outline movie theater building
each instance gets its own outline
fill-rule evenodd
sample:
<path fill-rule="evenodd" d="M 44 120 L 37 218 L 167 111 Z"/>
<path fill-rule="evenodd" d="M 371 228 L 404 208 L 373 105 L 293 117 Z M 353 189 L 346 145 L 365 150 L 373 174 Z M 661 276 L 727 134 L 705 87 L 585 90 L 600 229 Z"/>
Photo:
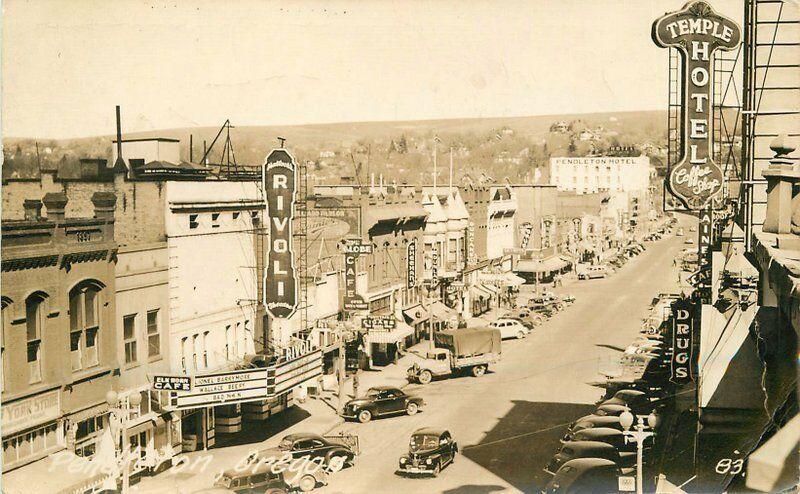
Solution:
<path fill-rule="evenodd" d="M 108 424 L 107 390 L 118 388 L 119 365 L 115 319 L 115 266 L 117 245 L 114 240 L 114 221 L 115 195 L 98 191 L 90 195 L 95 214 L 87 217 L 65 216 L 68 200 L 66 194 L 50 192 L 39 198 L 24 200 L 24 219 L 2 221 L 2 381 L 3 481 L 7 486 L 26 486 L 33 477 L 47 479 L 48 485 L 58 490 L 87 481 L 79 474 L 60 472 L 54 478 L 50 471 L 53 453 L 63 450 L 77 457 L 91 457 L 95 452 L 100 435 Z"/>

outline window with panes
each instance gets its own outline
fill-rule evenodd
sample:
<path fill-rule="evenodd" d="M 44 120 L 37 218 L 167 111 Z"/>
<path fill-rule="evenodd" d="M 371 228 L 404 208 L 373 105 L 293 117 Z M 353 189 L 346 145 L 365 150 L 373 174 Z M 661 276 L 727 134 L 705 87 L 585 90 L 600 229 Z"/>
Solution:
<path fill-rule="evenodd" d="M 41 371 L 42 350 L 41 345 L 41 336 L 43 332 L 45 317 L 45 299 L 42 295 L 34 294 L 29 297 L 26 301 L 26 338 L 27 342 L 26 347 L 29 378 L 29 383 L 37 383 L 42 380 Z"/>
<path fill-rule="evenodd" d="M 100 288 L 95 285 L 84 285 L 74 288 L 69 295 L 70 339 L 70 347 L 71 367 L 73 371 L 98 365 L 98 338 L 100 317 L 99 310 Z"/>
<path fill-rule="evenodd" d="M 137 352 L 136 325 L 136 314 L 132 314 L 123 317 L 123 335 L 125 358 L 125 364 L 132 364 L 136 363 L 138 359 Z"/>
<path fill-rule="evenodd" d="M 160 344 L 159 321 L 159 310 L 155 309 L 147 312 L 147 330 L 148 352 L 148 356 L 152 359 L 160 357 L 161 351 Z"/>

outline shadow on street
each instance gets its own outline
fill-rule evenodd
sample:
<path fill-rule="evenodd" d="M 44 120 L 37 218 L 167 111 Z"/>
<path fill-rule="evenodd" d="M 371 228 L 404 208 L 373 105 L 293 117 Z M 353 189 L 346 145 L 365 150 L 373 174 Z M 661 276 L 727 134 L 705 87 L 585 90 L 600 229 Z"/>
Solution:
<path fill-rule="evenodd" d="M 463 446 L 462 451 L 465 456 L 525 493 L 539 492 L 552 477 L 542 471 L 560 446 L 559 440 L 563 437 L 569 424 L 578 418 L 590 413 L 595 409 L 594 405 L 544 402 L 533 402 L 514 400 L 512 409 L 504 416 L 499 418 L 495 427 L 488 431 L 481 442 L 477 444 Z M 491 492 L 487 491 L 457 490 L 448 492 Z M 482 488 L 490 486 L 474 486 Z"/>

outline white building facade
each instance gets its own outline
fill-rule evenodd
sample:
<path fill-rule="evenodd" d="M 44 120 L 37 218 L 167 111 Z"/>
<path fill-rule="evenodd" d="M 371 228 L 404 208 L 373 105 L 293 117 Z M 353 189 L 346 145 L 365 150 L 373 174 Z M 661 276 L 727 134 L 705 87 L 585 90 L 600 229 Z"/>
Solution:
<path fill-rule="evenodd" d="M 550 176 L 551 184 L 557 186 L 559 191 L 570 191 L 580 194 L 586 194 L 602 192 L 632 192 L 648 190 L 650 176 L 650 160 L 646 155 L 636 157 L 555 157 L 550 159 Z"/>

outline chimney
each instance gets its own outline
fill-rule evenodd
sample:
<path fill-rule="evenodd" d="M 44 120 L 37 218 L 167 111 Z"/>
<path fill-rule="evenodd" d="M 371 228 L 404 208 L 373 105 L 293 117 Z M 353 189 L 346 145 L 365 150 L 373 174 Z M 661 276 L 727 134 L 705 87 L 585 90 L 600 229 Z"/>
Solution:
<path fill-rule="evenodd" d="M 43 202 L 47 210 L 47 220 L 55 222 L 59 222 L 65 220 L 65 208 L 68 201 L 66 194 L 62 192 L 56 193 L 46 193 L 43 198 Z"/>
<path fill-rule="evenodd" d="M 92 195 L 91 200 L 94 206 L 94 218 L 113 219 L 115 209 L 116 197 L 113 192 L 105 192 L 97 191 Z"/>
<path fill-rule="evenodd" d="M 37 199 L 25 199 L 24 202 L 24 219 L 27 221 L 40 221 L 41 219 L 42 201 Z"/>

